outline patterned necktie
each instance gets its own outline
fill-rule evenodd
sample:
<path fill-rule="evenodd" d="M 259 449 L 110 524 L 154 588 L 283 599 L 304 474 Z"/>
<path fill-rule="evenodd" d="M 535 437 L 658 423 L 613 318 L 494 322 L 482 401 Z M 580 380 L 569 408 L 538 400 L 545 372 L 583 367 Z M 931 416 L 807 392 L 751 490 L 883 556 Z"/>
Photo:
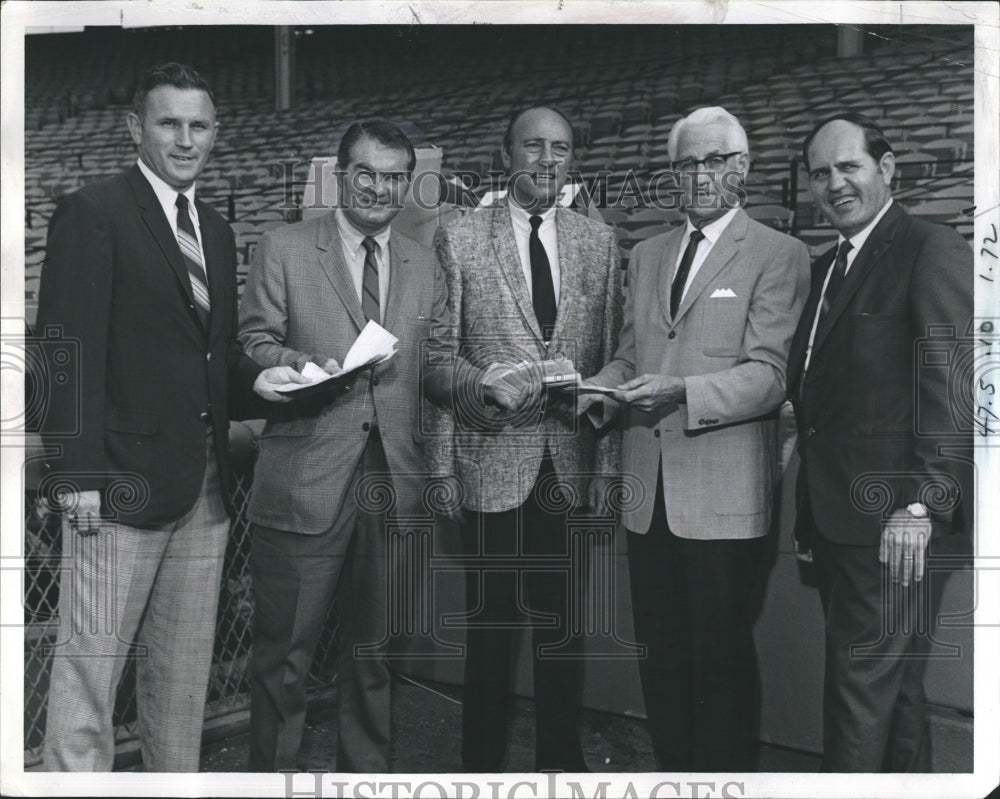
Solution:
<path fill-rule="evenodd" d="M 839 246 L 836 256 L 834 268 L 829 280 L 822 298 L 819 319 L 820 323 L 832 305 L 844 282 L 846 274 L 847 258 L 849 252 L 852 248 L 851 242 L 846 239 Z"/>
<path fill-rule="evenodd" d="M 704 238 L 704 234 L 696 228 L 690 235 L 689 241 L 672 284 L 670 302 L 671 318 L 675 318 L 683 295 L 686 282 L 700 241 Z"/>
<path fill-rule="evenodd" d="M 531 232 L 529 238 L 529 253 L 532 277 L 532 298 L 534 311 L 545 341 L 550 340 L 555 325 L 557 308 L 549 260 L 538 233 L 542 220 L 541 216 L 533 215 L 530 218 Z"/>
<path fill-rule="evenodd" d="M 181 253 L 186 266 L 197 312 L 203 324 L 207 326 L 210 312 L 210 302 L 204 261 L 189 212 L 188 198 L 183 194 L 178 193 L 176 201 L 177 213 L 177 237 Z"/>
<path fill-rule="evenodd" d="M 366 320 L 373 320 L 380 324 L 381 321 L 379 291 L 379 283 L 378 266 L 376 256 L 376 250 L 379 244 L 371 237 L 364 237 L 362 245 L 366 251 L 363 273 L 362 286 L 362 309 Z"/>

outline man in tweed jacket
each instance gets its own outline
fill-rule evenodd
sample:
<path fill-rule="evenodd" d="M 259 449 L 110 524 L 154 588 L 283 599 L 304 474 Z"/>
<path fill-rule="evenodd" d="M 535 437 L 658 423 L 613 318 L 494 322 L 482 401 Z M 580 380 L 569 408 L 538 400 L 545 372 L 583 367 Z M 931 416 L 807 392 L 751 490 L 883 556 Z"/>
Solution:
<path fill-rule="evenodd" d="M 406 135 L 388 123 L 376 120 L 356 123 L 345 134 L 337 156 L 344 174 L 339 208 L 325 216 L 276 230 L 263 238 L 242 299 L 240 339 L 248 354 L 262 365 L 285 364 L 302 369 L 309 360 L 333 372 L 368 321 L 373 318 L 400 340 L 394 358 L 360 375 L 341 395 L 295 400 L 271 415 L 263 432 L 249 510 L 253 539 L 252 564 L 255 618 L 251 692 L 250 766 L 253 771 L 297 770 L 306 709 L 305 680 L 335 592 L 338 600 L 338 772 L 388 772 L 390 676 L 384 647 L 388 639 L 386 510 L 401 516 L 419 513 L 425 466 L 418 436 L 419 354 L 434 325 L 448 324 L 445 281 L 433 251 L 389 228 L 401 205 L 416 159 Z"/>
<path fill-rule="evenodd" d="M 581 682 L 580 662 L 565 656 L 580 644 L 567 636 L 566 611 L 573 581 L 556 571 L 536 571 L 540 560 L 568 553 L 566 516 L 571 506 L 601 505 L 607 478 L 618 473 L 620 444 L 617 432 L 600 436 L 590 424 L 573 413 L 572 403 L 542 392 L 539 374 L 529 369 L 515 377 L 503 366 L 567 356 L 584 377 L 599 371 L 615 352 L 620 312 L 619 257 L 611 229 L 555 204 L 572 154 L 573 130 L 561 113 L 549 108 L 531 108 L 513 116 L 504 139 L 503 158 L 512 175 L 506 202 L 470 214 L 439 230 L 435 245 L 447 278 L 452 319 L 458 330 L 459 357 L 450 375 L 433 374 L 426 383 L 429 398 L 452 408 L 438 415 L 428 443 L 436 469 L 457 476 L 465 510 L 463 542 L 472 558 L 503 557 L 505 565 L 467 572 L 468 626 L 463 709 L 462 764 L 467 771 L 495 772 L 503 769 L 506 749 L 511 645 L 514 626 L 533 626 L 534 692 L 537 714 L 536 769 L 586 770 L 576 728 Z M 558 620 L 557 628 L 531 625 L 543 612 Z M 539 648 L 552 644 L 562 657 L 549 657 Z"/>

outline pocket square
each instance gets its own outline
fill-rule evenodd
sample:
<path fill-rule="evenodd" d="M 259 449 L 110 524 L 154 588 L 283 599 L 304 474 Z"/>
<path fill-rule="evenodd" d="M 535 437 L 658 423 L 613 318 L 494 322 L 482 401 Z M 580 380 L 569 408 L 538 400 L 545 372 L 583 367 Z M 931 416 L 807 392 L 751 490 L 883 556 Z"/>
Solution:
<path fill-rule="evenodd" d="M 721 289 L 721 288 L 715 290 L 710 296 L 710 298 L 736 298 L 737 295 L 734 293 L 732 289 L 727 288 Z"/>

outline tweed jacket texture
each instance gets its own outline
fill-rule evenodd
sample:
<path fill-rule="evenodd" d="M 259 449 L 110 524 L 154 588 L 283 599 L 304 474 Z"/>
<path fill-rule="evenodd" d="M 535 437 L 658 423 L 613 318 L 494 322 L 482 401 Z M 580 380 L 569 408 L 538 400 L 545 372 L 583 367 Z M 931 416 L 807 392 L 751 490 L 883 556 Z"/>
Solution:
<path fill-rule="evenodd" d="M 512 414 L 485 405 L 477 395 L 478 375 L 492 363 L 532 362 L 562 356 L 569 357 L 584 378 L 596 373 L 609 361 L 616 347 L 621 315 L 621 273 L 616 242 L 610 228 L 567 209 L 557 208 L 556 223 L 561 285 L 554 333 L 547 345 L 537 323 L 518 252 L 508 207 L 503 204 L 472 212 L 439 230 L 434 244 L 446 275 L 457 357 L 452 373 L 438 372 L 428 380 L 430 397 L 451 397 L 451 407 L 434 411 L 428 442 L 435 470 L 459 477 L 466 509 L 496 513 L 522 505 L 534 483 L 546 448 L 551 452 L 558 478 L 577 502 L 585 499 L 587 486 L 592 475 L 618 475 L 620 460 L 620 435 L 615 429 L 599 435 L 590 422 L 569 410 L 558 410 L 556 398 L 549 393 L 542 413 L 536 408 Z"/>

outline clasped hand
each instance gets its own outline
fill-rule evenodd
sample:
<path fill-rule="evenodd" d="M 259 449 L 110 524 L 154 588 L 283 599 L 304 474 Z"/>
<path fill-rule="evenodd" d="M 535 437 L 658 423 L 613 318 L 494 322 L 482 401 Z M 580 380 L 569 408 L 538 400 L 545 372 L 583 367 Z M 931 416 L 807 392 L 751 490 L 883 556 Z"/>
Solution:
<path fill-rule="evenodd" d="M 494 363 L 484 373 L 481 383 L 483 395 L 486 400 L 506 411 L 515 412 L 538 402 L 542 394 L 543 385 L 540 372 L 534 369 L 520 369 L 504 364 Z"/>
<path fill-rule="evenodd" d="M 912 580 L 918 582 L 922 580 L 925 569 L 926 551 L 931 535 L 931 522 L 929 518 L 917 518 L 904 509 L 897 509 L 884 524 L 880 545 L 879 560 L 884 565 L 888 565 L 892 582 L 901 582 L 904 587 L 908 586 Z"/>
<path fill-rule="evenodd" d="M 253 386 L 253 391 L 265 400 L 273 402 L 288 402 L 293 398 L 276 392 L 275 387 L 289 383 L 306 384 L 312 382 L 292 366 L 288 365 L 270 367 L 263 370 L 257 377 Z M 340 369 L 340 364 L 334 359 L 321 356 L 314 356 L 309 360 L 330 374 L 336 374 Z"/>
<path fill-rule="evenodd" d="M 642 411 L 652 411 L 673 404 L 684 402 L 686 398 L 685 384 L 683 378 L 657 374 L 644 374 L 618 386 L 612 397 L 616 400 Z"/>

